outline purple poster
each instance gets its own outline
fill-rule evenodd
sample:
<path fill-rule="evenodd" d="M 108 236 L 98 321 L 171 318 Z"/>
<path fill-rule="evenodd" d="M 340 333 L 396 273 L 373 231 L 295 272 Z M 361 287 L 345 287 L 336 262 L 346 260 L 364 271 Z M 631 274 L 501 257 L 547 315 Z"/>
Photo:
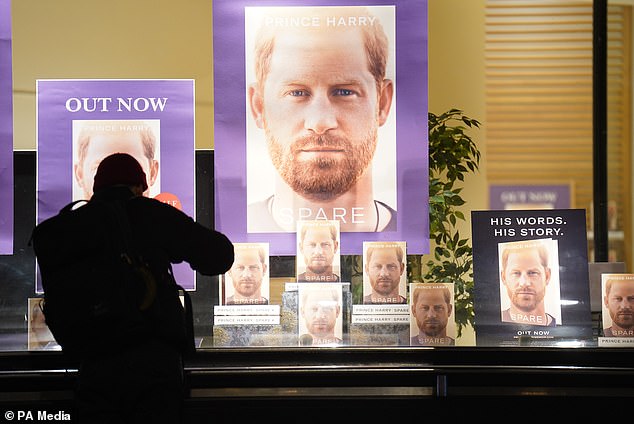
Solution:
<path fill-rule="evenodd" d="M 11 29 L 11 0 L 0 0 L 0 254 L 13 254 L 13 125 L 12 102 L 12 52 Z"/>
<path fill-rule="evenodd" d="M 270 242 L 270 255 L 295 255 L 297 220 L 339 220 L 341 233 L 341 254 L 362 254 L 363 241 L 404 240 L 411 254 L 429 253 L 427 138 L 427 0 L 349 2 L 342 6 L 340 2 L 215 0 L 213 4 L 215 107 L 215 226 L 236 242 Z"/>
<path fill-rule="evenodd" d="M 143 194 L 174 205 L 190 216 L 194 217 L 195 144 L 194 139 L 194 80 L 37 80 L 37 223 L 55 214 L 71 200 L 91 198 L 94 173 L 101 159 L 112 152 L 124 152 L 135 156 L 142 165 L 148 179 L 148 190 Z M 195 290 L 195 274 L 187 263 L 174 265 L 177 281 L 186 289 Z M 96 144 L 90 140 L 102 140 Z"/>

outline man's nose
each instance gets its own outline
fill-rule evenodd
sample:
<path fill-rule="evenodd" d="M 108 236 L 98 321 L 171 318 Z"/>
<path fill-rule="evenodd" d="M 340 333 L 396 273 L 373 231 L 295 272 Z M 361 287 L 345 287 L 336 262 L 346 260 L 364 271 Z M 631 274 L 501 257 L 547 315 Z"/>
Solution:
<path fill-rule="evenodd" d="M 337 126 L 336 112 L 334 106 L 326 94 L 314 94 L 309 106 L 306 108 L 305 112 L 304 125 L 306 129 L 311 131 L 318 135 L 322 135 Z"/>
<path fill-rule="evenodd" d="M 521 274 L 519 278 L 519 285 L 523 287 L 528 286 L 531 284 L 530 280 L 526 274 Z"/>

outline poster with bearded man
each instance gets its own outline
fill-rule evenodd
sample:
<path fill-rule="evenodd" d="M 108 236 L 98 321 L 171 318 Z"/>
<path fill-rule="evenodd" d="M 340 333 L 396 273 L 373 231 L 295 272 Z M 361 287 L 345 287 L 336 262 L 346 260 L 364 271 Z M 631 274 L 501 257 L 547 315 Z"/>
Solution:
<path fill-rule="evenodd" d="M 293 236 L 300 220 L 336 220 L 340 223 L 342 254 L 358 254 L 362 241 L 380 241 L 411 238 L 412 253 L 428 253 L 428 225 L 426 120 L 420 111 L 426 111 L 426 1 L 402 2 L 338 6 L 314 6 L 305 1 L 285 0 L 274 6 L 227 6 L 222 0 L 214 4 L 215 59 L 216 115 L 215 149 L 216 175 L 216 227 L 234 240 L 269 241 L 273 255 L 294 255 Z M 235 61 L 238 46 L 244 50 L 244 86 L 229 90 L 235 83 L 239 67 L 229 70 Z M 400 58 L 397 83 L 397 51 L 401 40 L 405 45 L 420 44 L 422 54 L 410 50 Z M 404 116 L 416 109 L 418 118 L 397 119 L 396 110 Z M 244 95 L 241 112 L 235 94 L 241 87 Z M 407 20 L 397 22 L 396 7 L 402 8 Z M 409 105 L 399 110 L 401 98 Z M 397 43 L 397 26 L 401 35 Z M 243 38 L 244 45 L 234 42 Z"/>

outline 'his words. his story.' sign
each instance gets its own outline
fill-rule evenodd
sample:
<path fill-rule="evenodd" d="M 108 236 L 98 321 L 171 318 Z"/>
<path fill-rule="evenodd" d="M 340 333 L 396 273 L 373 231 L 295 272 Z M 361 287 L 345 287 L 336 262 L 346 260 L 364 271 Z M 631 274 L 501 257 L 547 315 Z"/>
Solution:
<path fill-rule="evenodd" d="M 472 229 L 474 258 L 475 314 L 475 324 L 478 344 L 517 344 L 528 341 L 532 344 L 549 345 L 561 341 L 591 339 L 592 333 L 590 303 L 585 209 L 555 209 L 541 210 L 472 211 Z"/>

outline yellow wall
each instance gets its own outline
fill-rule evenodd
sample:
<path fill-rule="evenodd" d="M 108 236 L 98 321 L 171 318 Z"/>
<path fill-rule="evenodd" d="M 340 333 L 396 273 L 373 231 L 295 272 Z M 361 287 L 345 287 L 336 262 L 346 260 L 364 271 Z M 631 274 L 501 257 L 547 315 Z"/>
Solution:
<path fill-rule="evenodd" d="M 83 79 L 112 78 L 176 78 L 195 79 L 196 97 L 196 147 L 200 149 L 212 148 L 213 124 L 211 0 L 189 0 L 181 2 L 170 0 L 110 0 L 106 1 L 84 0 L 12 0 L 14 107 L 14 146 L 15 150 L 36 149 L 36 133 L 35 80 L 40 79 L 71 78 Z"/>
<path fill-rule="evenodd" d="M 469 117 L 479 120 L 483 124 L 481 128 L 470 133 L 482 153 L 480 171 L 466 179 L 462 194 L 467 210 L 488 209 L 488 198 L 486 180 L 486 152 L 484 140 L 485 110 L 484 56 L 485 0 L 429 0 L 429 111 L 438 115 L 452 108 L 462 109 Z M 466 222 L 460 227 L 461 235 L 471 235 L 469 215 Z"/>

